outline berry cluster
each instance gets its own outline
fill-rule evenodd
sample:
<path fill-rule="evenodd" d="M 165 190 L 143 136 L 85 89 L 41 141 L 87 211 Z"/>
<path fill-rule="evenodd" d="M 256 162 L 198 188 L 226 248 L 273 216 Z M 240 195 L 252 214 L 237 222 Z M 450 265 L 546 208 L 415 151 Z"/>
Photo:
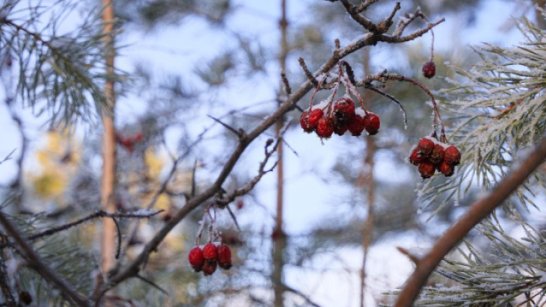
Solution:
<path fill-rule="evenodd" d="M 118 133 L 117 132 L 115 136 L 116 138 L 116 142 L 122 146 L 124 148 L 130 153 L 132 153 L 136 144 L 142 141 L 143 141 L 144 137 L 142 133 L 141 132 L 137 132 L 137 133 L 131 136 L 124 136 Z"/>
<path fill-rule="evenodd" d="M 419 172 L 424 179 L 432 177 L 437 170 L 447 177 L 453 176 L 455 166 L 460 163 L 461 155 L 456 146 L 447 144 L 440 142 L 433 138 L 429 137 L 425 137 L 420 139 L 418 143 L 411 152 L 409 159 L 410 162 L 418 167 Z"/>
<path fill-rule="evenodd" d="M 300 125 L 305 132 L 309 133 L 314 132 L 321 138 L 329 138 L 334 133 L 341 136 L 348 131 L 354 136 L 360 136 L 365 129 L 369 135 L 373 135 L 377 134 L 380 127 L 380 117 L 373 113 L 362 108 L 355 108 L 355 103 L 350 97 L 342 97 L 333 102 L 323 106 L 319 105 L 311 107 L 309 111 L 305 111 L 301 114 L 300 121 Z"/>
<path fill-rule="evenodd" d="M 200 246 L 196 246 L 191 249 L 188 256 L 188 260 L 193 269 L 197 272 L 202 271 L 205 276 L 212 275 L 216 270 L 218 266 L 226 270 L 230 269 L 232 265 L 231 256 L 231 250 L 228 245 L 221 243 L 220 245 L 209 241 L 202 249 Z"/>

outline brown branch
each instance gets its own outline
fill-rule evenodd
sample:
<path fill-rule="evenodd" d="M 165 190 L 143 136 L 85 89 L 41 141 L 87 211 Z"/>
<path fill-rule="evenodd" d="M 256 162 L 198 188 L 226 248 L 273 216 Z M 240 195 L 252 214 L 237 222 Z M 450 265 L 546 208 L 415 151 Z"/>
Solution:
<path fill-rule="evenodd" d="M 74 289 L 71 286 L 68 282 L 54 272 L 41 258 L 27 242 L 22 236 L 13 223 L 0 211 L 0 224 L 2 224 L 6 232 L 11 236 L 18 246 L 21 254 L 25 255 L 29 263 L 29 266 L 45 279 L 56 287 L 64 298 L 74 303 L 79 306 L 89 306 L 89 304 L 84 297 L 83 297 Z"/>
<path fill-rule="evenodd" d="M 417 297 L 432 271 L 437 267 L 440 262 L 466 235 L 471 230 L 480 222 L 488 216 L 508 198 L 546 159 L 546 135 L 527 157 L 510 173 L 499 182 L 488 195 L 474 202 L 466 213 L 438 239 L 429 252 L 417 262 L 416 269 L 408 279 L 404 287 L 398 297 L 395 305 L 396 307 L 411 306 Z"/>
<path fill-rule="evenodd" d="M 248 132 L 245 138 L 239 140 L 238 144 L 233 150 L 223 167 L 219 172 L 213 184 L 194 197 L 190 198 L 183 207 L 176 212 L 170 221 L 165 224 L 144 247 L 135 259 L 125 267 L 113 274 L 98 293 L 96 299 L 101 297 L 107 291 L 128 278 L 135 277 L 141 268 L 147 261 L 151 253 L 157 250 L 158 246 L 172 229 L 193 210 L 204 203 L 211 198 L 218 194 L 221 189 L 222 185 L 234 168 L 240 157 L 253 140 L 276 123 L 285 114 L 295 108 L 296 103 L 306 95 L 313 87 L 312 81 L 307 80 L 281 104 L 279 105 L 278 109 L 266 118 L 252 130 Z M 343 58 L 366 46 L 373 45 L 379 41 L 381 41 L 381 37 L 375 36 L 371 33 L 367 33 L 362 36 L 343 48 L 334 50 L 330 57 L 313 75 L 320 75 L 329 72 Z M 391 43 L 403 42 L 404 40 L 391 39 Z M 417 31 L 425 33 L 430 29 L 428 27 Z"/>

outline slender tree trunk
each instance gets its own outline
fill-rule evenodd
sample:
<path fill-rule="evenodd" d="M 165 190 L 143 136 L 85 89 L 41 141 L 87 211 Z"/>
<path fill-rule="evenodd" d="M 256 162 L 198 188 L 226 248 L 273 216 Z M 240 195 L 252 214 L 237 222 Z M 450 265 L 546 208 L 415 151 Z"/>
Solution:
<path fill-rule="evenodd" d="M 101 187 L 101 202 L 103 210 L 110 212 L 115 212 L 116 161 L 116 148 L 114 118 L 115 103 L 114 80 L 114 59 L 115 55 L 114 44 L 114 19 L 113 0 L 102 0 L 103 10 L 103 29 L 105 49 L 106 71 L 107 81 L 104 88 L 104 93 L 106 100 L 106 104 L 102 111 L 102 118 L 104 131 L 103 136 L 103 163 Z M 101 269 L 104 274 L 114 266 L 115 244 L 115 223 L 110 219 L 102 219 L 103 223 L 102 235 L 101 258 Z"/>
<path fill-rule="evenodd" d="M 374 137 L 366 137 L 366 153 L 364 157 L 362 173 L 359 175 L 358 186 L 366 190 L 367 217 L 362 228 L 362 246 L 363 252 L 362 265 L 360 273 L 360 306 L 365 307 L 366 280 L 367 274 L 366 268 L 369 249 L 373 238 L 374 211 L 375 197 L 375 189 L 374 170 L 375 162 L 374 158 L 376 150 L 376 145 Z M 365 48 L 363 62 L 364 70 L 364 74 L 368 75 L 370 70 L 369 67 L 370 60 L 369 55 L 369 50 Z"/>
<path fill-rule="evenodd" d="M 278 162 L 277 167 L 277 190 L 275 227 L 273 231 L 273 246 L 272 257 L 273 263 L 272 278 L 272 282 L 274 290 L 274 306 L 279 307 L 284 306 L 283 270 L 284 266 L 284 252 L 286 244 L 286 238 L 283 227 L 284 182 L 283 142 L 279 142 L 277 149 Z M 287 32 L 288 23 L 286 15 L 286 0 L 281 0 L 281 17 L 279 22 L 280 32 L 281 32 L 279 62 L 281 73 L 285 73 L 286 69 L 286 58 L 288 53 Z M 275 125 L 276 138 L 282 138 L 281 132 L 284 121 L 282 117 Z M 283 85 L 281 81 L 278 97 L 279 95 L 279 104 L 282 102 L 281 98 Z"/>

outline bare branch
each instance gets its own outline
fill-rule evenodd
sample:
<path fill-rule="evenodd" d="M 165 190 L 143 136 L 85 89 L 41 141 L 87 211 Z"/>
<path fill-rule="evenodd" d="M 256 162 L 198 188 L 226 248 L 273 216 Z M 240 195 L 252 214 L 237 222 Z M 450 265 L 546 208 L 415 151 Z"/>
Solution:
<path fill-rule="evenodd" d="M 344 7 L 351 17 L 354 20 L 366 29 L 371 32 L 376 33 L 380 32 L 376 24 L 375 25 L 372 21 L 365 17 L 359 14 L 357 8 L 350 3 L 349 0 L 340 0 Z"/>
<path fill-rule="evenodd" d="M 249 144 L 266 130 L 272 126 L 286 113 L 294 109 L 297 102 L 313 88 L 313 78 L 306 81 L 283 102 L 271 115 L 267 117 L 252 130 L 247 133 L 245 138 L 241 139 L 230 155 L 223 167 L 219 172 L 213 184 L 187 201 L 185 205 L 175 213 L 172 218 L 164 225 L 144 247 L 138 256 L 124 268 L 113 274 L 98 293 L 99 297 L 124 280 L 136 276 L 144 263 L 146 262 L 152 252 L 157 250 L 157 247 L 171 230 L 184 218 L 192 211 L 199 206 L 205 203 L 211 198 L 218 194 L 223 184 L 230 174 Z M 343 58 L 366 46 L 374 45 L 379 41 L 383 41 L 383 36 L 370 33 L 366 33 L 345 47 L 333 51 L 331 56 L 325 62 L 314 74 L 310 73 L 311 76 L 317 76 L 329 72 Z M 415 37 L 423 34 L 430 30 L 431 26 L 416 31 Z M 405 41 L 404 39 L 395 39 L 385 36 L 392 43 L 399 43 Z"/>
<path fill-rule="evenodd" d="M 416 268 L 412 275 L 408 278 L 404 287 L 398 297 L 395 305 L 396 307 L 411 306 L 415 300 L 431 274 L 441 261 L 467 234 L 472 229 L 479 223 L 487 217 L 509 197 L 546 159 L 546 135 L 538 144 L 526 158 L 518 166 L 493 188 L 487 196 L 477 200 L 472 204 L 467 212 L 438 239 L 427 254 L 417 262 Z"/>

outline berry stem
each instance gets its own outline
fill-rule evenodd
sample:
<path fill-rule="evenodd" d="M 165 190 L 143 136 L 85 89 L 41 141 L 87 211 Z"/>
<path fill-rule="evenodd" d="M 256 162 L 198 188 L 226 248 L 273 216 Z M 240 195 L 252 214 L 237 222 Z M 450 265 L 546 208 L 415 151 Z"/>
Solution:
<path fill-rule="evenodd" d="M 412 83 L 418 87 L 430 97 L 432 103 L 433 115 L 433 130 L 436 132 L 440 127 L 440 135 L 445 137 L 445 130 L 443 122 L 441 118 L 440 112 L 433 94 L 428 88 L 419 82 L 415 80 L 401 75 L 395 74 L 386 74 L 384 77 L 388 80 L 395 80 L 399 81 Z"/>

